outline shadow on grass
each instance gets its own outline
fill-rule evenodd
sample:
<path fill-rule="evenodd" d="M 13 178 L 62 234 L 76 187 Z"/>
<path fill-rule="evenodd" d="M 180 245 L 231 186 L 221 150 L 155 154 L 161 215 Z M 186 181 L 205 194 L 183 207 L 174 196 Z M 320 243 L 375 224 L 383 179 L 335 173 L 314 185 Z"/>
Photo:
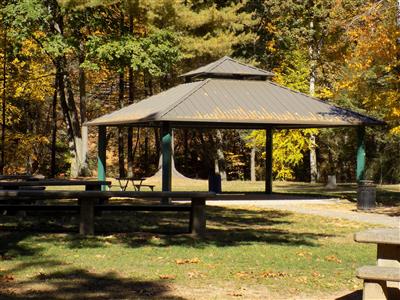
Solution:
<path fill-rule="evenodd" d="M 188 234 L 189 220 L 189 213 L 161 212 L 115 212 L 105 213 L 96 219 L 96 237 L 82 237 L 77 234 L 69 234 L 57 235 L 53 234 L 43 235 L 36 234 L 42 232 L 67 232 L 60 222 L 57 227 L 55 222 L 51 220 L 51 226 L 43 226 L 43 220 L 39 221 L 40 226 L 30 221 L 15 227 L 8 227 L 3 224 L 7 230 L 11 231 L 10 236 L 17 242 L 13 243 L 6 243 L 7 237 L 0 236 L 0 244 L 5 245 L 4 253 L 14 253 L 21 255 L 33 255 L 32 249 L 19 249 L 18 241 L 29 236 L 29 231 L 35 238 L 35 243 L 62 243 L 71 249 L 105 247 L 107 243 L 112 242 L 120 243 L 132 248 L 147 246 L 163 247 L 174 246 L 179 246 L 195 248 L 203 248 L 210 245 L 222 247 L 259 243 L 296 246 L 319 246 L 318 239 L 334 236 L 328 234 L 311 232 L 306 229 L 302 231 L 296 228 L 296 224 L 291 217 L 292 213 L 286 211 L 270 210 L 241 209 L 215 206 L 208 206 L 207 211 L 207 234 L 205 238 L 199 239 Z M 39 248 L 33 248 L 39 252 Z"/>
<path fill-rule="evenodd" d="M 116 273 L 111 272 L 104 274 L 94 274 L 81 269 L 73 269 L 73 270 L 54 272 L 48 274 L 40 273 L 30 280 L 15 283 L 11 280 L 0 282 L 0 299 L 86 299 L 90 300 L 105 299 L 165 299 L 176 300 L 185 298 L 170 295 L 171 290 L 167 280 L 147 281 L 123 278 L 119 277 Z"/>
<path fill-rule="evenodd" d="M 0 232 L 0 261 L 5 260 L 10 260 L 17 256 L 31 256 L 37 254 L 38 251 L 41 251 L 36 247 L 32 247 L 31 245 L 19 243 L 32 234 L 28 232 Z"/>

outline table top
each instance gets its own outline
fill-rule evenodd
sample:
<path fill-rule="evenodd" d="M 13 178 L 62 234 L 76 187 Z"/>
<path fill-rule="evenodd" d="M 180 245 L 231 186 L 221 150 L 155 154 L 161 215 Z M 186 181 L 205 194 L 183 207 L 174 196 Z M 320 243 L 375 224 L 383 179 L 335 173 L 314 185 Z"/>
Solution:
<path fill-rule="evenodd" d="M 92 186 L 107 185 L 111 185 L 111 181 L 105 181 L 83 180 L 54 180 L 51 179 L 47 180 L 26 181 L 22 181 L 10 182 L 11 181 L 4 182 L 0 182 L 0 187 L 33 186 L 70 186 L 77 185 Z"/>
<path fill-rule="evenodd" d="M 57 196 L 62 196 L 74 198 L 91 198 L 114 197 L 121 197 L 144 198 L 160 198 L 165 197 L 185 199 L 192 198 L 202 198 L 206 199 L 213 198 L 217 195 L 213 192 L 162 192 L 152 191 L 154 192 L 131 191 L 83 191 L 61 190 L 37 191 L 39 190 L 0 190 L 0 197 L 24 197 L 37 198 Z"/>
<path fill-rule="evenodd" d="M 43 180 L 45 177 L 42 175 L 0 175 L 0 180 Z"/>
<path fill-rule="evenodd" d="M 361 232 L 355 233 L 354 238 L 356 242 L 366 243 L 387 244 L 400 245 L 400 227 L 396 228 L 383 228 L 371 229 Z"/>

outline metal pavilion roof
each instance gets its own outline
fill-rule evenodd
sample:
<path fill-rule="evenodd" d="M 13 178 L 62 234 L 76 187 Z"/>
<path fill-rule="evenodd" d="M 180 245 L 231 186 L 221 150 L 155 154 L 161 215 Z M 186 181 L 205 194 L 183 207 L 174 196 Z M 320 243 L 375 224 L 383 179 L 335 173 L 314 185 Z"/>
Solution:
<path fill-rule="evenodd" d="M 368 125 L 384 125 L 382 121 L 345 109 L 331 105 L 326 102 L 286 88 L 269 81 L 224 79 L 210 78 L 205 80 L 182 84 L 141 101 L 95 119 L 86 124 L 90 126 L 102 125 L 113 126 L 123 125 L 152 126 L 158 126 L 164 122 L 170 122 L 176 127 L 186 127 L 239 128 L 264 128 L 268 127 L 281 128 L 305 128 Z"/>
<path fill-rule="evenodd" d="M 216 78 L 239 78 L 256 79 L 260 79 L 267 80 L 265 79 L 270 78 L 275 75 L 271 72 L 260 69 L 253 66 L 246 65 L 227 56 L 225 56 L 220 59 L 216 61 L 191 71 L 179 76 L 187 79 L 202 78 L 218 77 Z"/>

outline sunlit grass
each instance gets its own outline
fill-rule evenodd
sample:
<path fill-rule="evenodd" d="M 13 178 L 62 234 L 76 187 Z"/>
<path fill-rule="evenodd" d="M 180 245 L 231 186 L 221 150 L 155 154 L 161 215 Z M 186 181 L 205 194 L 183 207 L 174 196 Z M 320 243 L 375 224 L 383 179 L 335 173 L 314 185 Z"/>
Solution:
<path fill-rule="evenodd" d="M 69 296 L 75 292 L 62 289 L 63 284 L 76 285 L 77 292 L 82 281 L 101 276 L 119 281 L 127 280 L 151 282 L 159 284 L 179 287 L 184 292 L 193 289 L 203 289 L 212 286 L 220 289 L 221 297 L 228 296 L 228 291 L 244 289 L 239 292 L 245 294 L 253 289 L 268 291 L 282 295 L 310 294 L 314 295 L 361 288 L 361 282 L 355 278 L 355 270 L 358 266 L 373 262 L 376 254 L 373 246 L 354 243 L 352 237 L 354 232 L 365 229 L 367 225 L 353 222 L 250 207 L 208 207 L 208 235 L 203 241 L 182 233 L 187 230 L 188 216 L 174 213 L 107 213 L 97 219 L 96 228 L 102 231 L 97 237 L 82 238 L 72 233 L 34 233 L 41 230 L 77 229 L 75 223 L 72 228 L 65 225 L 72 220 L 59 219 L 55 216 L 29 217 L 19 221 L 20 232 L 9 231 L 16 223 L 14 217 L 3 218 L 0 236 L 0 251 L 2 255 L 0 274 L 13 276 L 15 285 L 10 285 L 21 288 L 32 283 L 39 284 L 38 289 L 55 288 Z M 94 289 L 105 288 L 99 280 Z M 179 234 L 163 234 L 172 231 Z"/>

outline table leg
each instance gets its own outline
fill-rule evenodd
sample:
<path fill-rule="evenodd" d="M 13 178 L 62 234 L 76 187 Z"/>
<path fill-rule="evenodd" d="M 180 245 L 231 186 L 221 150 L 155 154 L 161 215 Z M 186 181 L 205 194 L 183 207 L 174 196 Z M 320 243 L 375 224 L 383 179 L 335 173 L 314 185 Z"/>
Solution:
<path fill-rule="evenodd" d="M 91 198 L 81 198 L 80 200 L 79 198 L 80 212 L 80 222 L 79 233 L 82 235 L 93 235 L 94 233 L 94 203 L 95 199 Z"/>
<path fill-rule="evenodd" d="M 192 198 L 192 203 L 190 217 L 190 229 L 192 234 L 197 236 L 202 237 L 205 235 L 206 231 L 206 211 L 205 213 L 206 203 L 205 198 Z"/>
<path fill-rule="evenodd" d="M 377 247 L 377 265 L 380 266 L 395 267 L 399 267 L 400 269 L 400 245 L 384 244 L 378 244 Z M 396 282 L 388 282 L 388 287 L 392 287 L 400 289 L 400 283 Z"/>

